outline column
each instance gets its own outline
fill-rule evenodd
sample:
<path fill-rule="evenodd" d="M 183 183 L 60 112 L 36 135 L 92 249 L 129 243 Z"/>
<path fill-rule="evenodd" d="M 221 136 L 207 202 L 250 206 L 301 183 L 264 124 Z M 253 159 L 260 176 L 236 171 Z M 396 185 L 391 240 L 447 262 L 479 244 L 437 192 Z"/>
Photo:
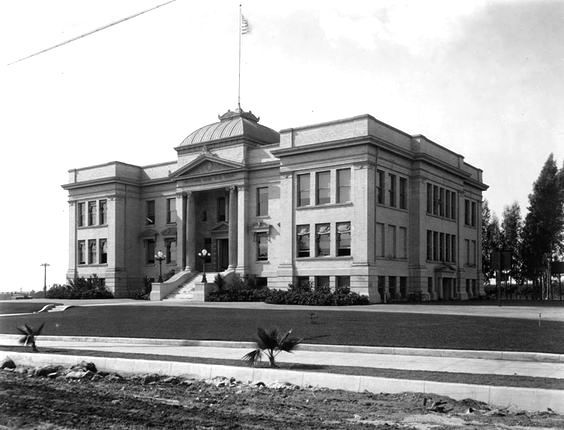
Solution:
<path fill-rule="evenodd" d="M 185 203 L 184 213 L 186 214 L 185 229 L 185 259 L 186 263 L 185 270 L 189 272 L 195 271 L 196 245 L 196 215 L 194 197 L 193 192 L 187 191 L 185 197 Z"/>
<path fill-rule="evenodd" d="M 248 207 L 248 196 L 249 194 L 246 185 L 239 185 L 236 194 L 237 198 L 236 218 L 237 222 L 237 232 L 236 236 L 237 240 L 237 251 L 236 255 L 237 267 L 237 272 L 243 276 L 247 274 L 248 268 L 248 254 L 247 229 L 248 215 L 247 211 Z"/>
<path fill-rule="evenodd" d="M 74 201 L 69 201 L 69 260 L 67 274 L 67 279 L 74 279 L 77 275 L 77 230 L 76 211 L 76 207 L 77 203 Z"/>
<path fill-rule="evenodd" d="M 231 271 L 235 270 L 237 266 L 238 246 L 238 201 L 237 203 L 238 194 L 236 186 L 229 186 L 229 192 L 228 213 L 229 221 L 228 240 L 229 244 L 228 255 L 228 270 Z"/>
<path fill-rule="evenodd" d="M 176 197 L 177 219 L 176 221 L 177 225 L 177 253 L 176 257 L 177 265 L 179 271 L 183 271 L 185 269 L 186 265 L 185 243 L 186 239 L 186 197 L 185 193 L 181 192 L 177 192 Z"/>

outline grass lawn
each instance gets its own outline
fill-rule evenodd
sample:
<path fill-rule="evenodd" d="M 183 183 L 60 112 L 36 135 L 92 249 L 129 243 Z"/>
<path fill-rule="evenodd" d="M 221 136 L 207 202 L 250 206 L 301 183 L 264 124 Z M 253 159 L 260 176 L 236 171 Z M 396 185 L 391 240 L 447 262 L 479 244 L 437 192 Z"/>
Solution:
<path fill-rule="evenodd" d="M 5 302 L 0 302 L 0 314 L 26 313 L 36 312 L 40 310 L 45 306 L 51 303 L 47 302 L 37 302 L 15 301 L 7 301 Z M 53 302 L 55 305 L 61 304 Z"/>
<path fill-rule="evenodd" d="M 43 335 L 64 335 L 186 339 L 203 340 L 230 340 L 253 341 L 257 327 L 277 327 L 281 330 L 293 329 L 294 336 L 303 337 L 308 343 L 453 349 L 524 351 L 556 353 L 564 353 L 564 322 L 543 321 L 540 328 L 537 321 L 501 318 L 404 313 L 333 311 L 315 311 L 316 318 L 311 320 L 311 310 L 271 310 L 182 307 L 156 307 L 125 305 L 118 306 L 74 307 L 62 312 L 0 318 L 0 334 L 18 334 L 16 327 L 26 322 L 35 327 L 46 321 Z"/>

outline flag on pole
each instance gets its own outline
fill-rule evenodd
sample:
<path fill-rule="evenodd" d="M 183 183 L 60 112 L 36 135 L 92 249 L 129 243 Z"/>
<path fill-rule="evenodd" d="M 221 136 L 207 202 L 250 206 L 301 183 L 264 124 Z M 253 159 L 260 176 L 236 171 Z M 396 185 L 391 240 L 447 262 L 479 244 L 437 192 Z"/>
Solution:
<path fill-rule="evenodd" d="M 246 19 L 244 15 L 241 15 L 241 34 L 246 34 L 250 33 L 251 29 L 247 19 Z"/>

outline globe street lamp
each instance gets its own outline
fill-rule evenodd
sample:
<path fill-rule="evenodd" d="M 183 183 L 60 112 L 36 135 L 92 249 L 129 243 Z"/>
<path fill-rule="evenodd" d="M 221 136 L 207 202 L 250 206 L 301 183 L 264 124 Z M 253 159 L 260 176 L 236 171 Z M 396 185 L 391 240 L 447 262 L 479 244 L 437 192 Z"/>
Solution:
<path fill-rule="evenodd" d="M 203 274 L 201 282 L 203 283 L 207 283 L 206 275 L 205 271 L 206 265 L 206 259 L 210 254 L 206 249 L 202 249 L 202 251 L 198 253 L 198 256 L 202 259 L 203 265 Z"/>
<path fill-rule="evenodd" d="M 164 253 L 160 250 L 156 253 L 155 258 L 159 263 L 159 277 L 158 282 L 161 283 L 163 282 L 162 273 L 162 263 L 165 258 L 166 258 Z"/>

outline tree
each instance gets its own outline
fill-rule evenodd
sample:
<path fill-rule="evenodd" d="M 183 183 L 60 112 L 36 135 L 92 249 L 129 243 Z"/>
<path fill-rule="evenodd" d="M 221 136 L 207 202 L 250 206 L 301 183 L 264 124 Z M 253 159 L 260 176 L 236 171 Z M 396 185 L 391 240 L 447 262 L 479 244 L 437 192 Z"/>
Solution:
<path fill-rule="evenodd" d="M 550 154 L 533 186 L 533 191 L 529 196 L 529 205 L 523 228 L 521 252 L 523 260 L 523 273 L 528 279 L 537 280 L 540 272 L 542 272 L 545 280 L 544 285 L 548 284 L 550 278 L 549 269 L 549 263 L 562 247 L 564 228 L 564 179 L 564 173 L 558 171 L 554 157 Z"/>
<path fill-rule="evenodd" d="M 482 251 L 482 271 L 486 284 L 494 276 L 495 272 L 492 264 L 493 252 L 499 248 L 500 240 L 500 232 L 499 221 L 495 214 L 492 214 L 489 208 L 488 201 L 484 199 L 482 206 L 482 229 L 481 233 Z"/>
<path fill-rule="evenodd" d="M 246 354 L 242 359 L 248 362 L 252 367 L 261 360 L 263 352 L 265 353 L 269 360 L 271 367 L 277 367 L 275 360 L 275 358 L 281 351 L 292 352 L 303 339 L 292 337 L 290 337 L 292 330 L 289 330 L 285 335 L 281 335 L 276 328 L 267 331 L 262 328 L 257 328 L 257 349 L 254 350 Z"/>
<path fill-rule="evenodd" d="M 521 237 L 523 225 L 519 203 L 515 202 L 510 206 L 505 207 L 502 215 L 501 232 L 501 246 L 505 249 L 511 250 L 512 256 L 512 265 L 510 275 L 513 278 L 520 284 L 522 283 L 521 269 L 522 263 L 520 251 L 521 249 Z"/>

